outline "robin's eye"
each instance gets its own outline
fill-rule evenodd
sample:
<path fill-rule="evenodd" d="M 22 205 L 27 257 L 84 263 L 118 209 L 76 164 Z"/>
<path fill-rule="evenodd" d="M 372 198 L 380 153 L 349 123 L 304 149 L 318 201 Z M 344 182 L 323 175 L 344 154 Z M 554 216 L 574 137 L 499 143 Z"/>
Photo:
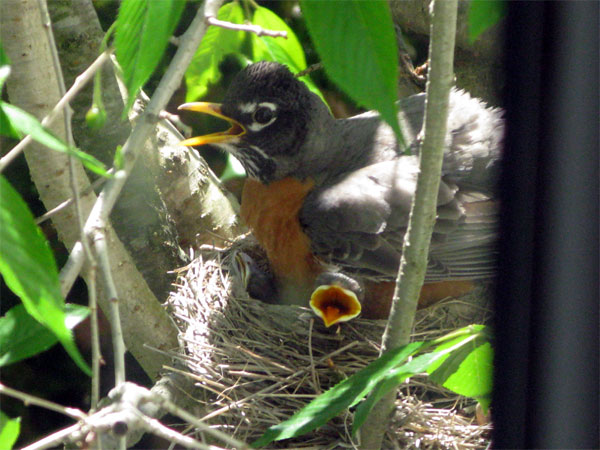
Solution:
<path fill-rule="evenodd" d="M 253 120 L 260 124 L 267 124 L 273 120 L 275 114 L 273 110 L 267 107 L 259 107 L 253 114 Z"/>

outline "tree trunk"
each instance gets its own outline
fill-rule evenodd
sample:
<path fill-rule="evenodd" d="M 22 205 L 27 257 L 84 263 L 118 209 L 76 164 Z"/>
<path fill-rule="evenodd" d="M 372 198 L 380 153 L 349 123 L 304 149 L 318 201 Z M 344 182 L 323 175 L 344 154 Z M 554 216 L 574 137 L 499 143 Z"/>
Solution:
<path fill-rule="evenodd" d="M 44 31 L 41 15 L 37 0 L 3 0 L 0 4 L 1 35 L 4 49 L 11 61 L 12 72 L 7 82 L 7 89 L 10 101 L 40 119 L 48 114 L 60 96 L 56 74 L 53 67 L 50 44 Z M 154 296 L 112 228 L 108 226 L 106 233 L 112 267 L 112 273 L 119 293 L 120 309 L 125 343 L 128 349 L 151 377 L 156 378 L 163 365 L 168 362 L 168 358 L 144 347 L 144 343 L 151 342 L 154 347 L 165 350 L 177 348 L 176 330 L 168 316 Z M 48 149 L 41 145 L 33 143 L 24 151 L 31 175 L 42 201 L 47 209 L 54 208 L 72 195 L 69 180 L 68 159 L 66 155 Z M 79 239 L 78 221 L 73 207 L 62 210 L 52 219 L 61 240 L 70 250 Z M 79 191 L 89 186 L 89 181 L 81 165 L 76 161 L 74 175 Z M 88 215 L 96 199 L 95 194 L 91 193 L 81 197 L 81 205 L 84 216 Z M 64 122 L 59 119 L 51 129 L 58 137 L 65 138 Z M 101 294 L 99 300 L 104 311 L 108 312 L 108 299 Z"/>

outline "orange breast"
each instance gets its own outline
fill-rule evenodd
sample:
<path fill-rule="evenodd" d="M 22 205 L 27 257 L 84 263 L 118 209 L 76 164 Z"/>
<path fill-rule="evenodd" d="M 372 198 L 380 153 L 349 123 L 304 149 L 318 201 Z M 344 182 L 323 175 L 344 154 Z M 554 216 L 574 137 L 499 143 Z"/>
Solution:
<path fill-rule="evenodd" d="M 254 235 L 266 252 L 276 278 L 280 282 L 290 282 L 296 285 L 302 285 L 310 287 L 319 271 L 319 266 L 310 249 L 310 241 L 300 226 L 298 215 L 305 197 L 315 184 L 311 180 L 303 181 L 292 178 L 287 178 L 266 185 L 251 179 L 246 180 L 242 193 L 241 216 Z"/>

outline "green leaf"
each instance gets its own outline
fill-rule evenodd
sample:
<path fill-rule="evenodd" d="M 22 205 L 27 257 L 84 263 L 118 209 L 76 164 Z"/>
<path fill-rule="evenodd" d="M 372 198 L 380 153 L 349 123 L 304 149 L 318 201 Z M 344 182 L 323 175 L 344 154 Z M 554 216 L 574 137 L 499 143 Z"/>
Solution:
<path fill-rule="evenodd" d="M 489 28 L 499 22 L 506 15 L 506 2 L 503 0 L 471 0 L 468 13 L 468 35 L 470 43 L 475 42 L 480 35 Z"/>
<path fill-rule="evenodd" d="M 49 131 L 43 127 L 39 121 L 34 116 L 15 106 L 2 101 L 0 107 L 5 113 L 12 126 L 23 135 L 30 135 L 36 141 L 54 150 L 68 152 L 68 146 L 60 139 L 55 136 Z"/>
<path fill-rule="evenodd" d="M 7 117 L 2 108 L 0 108 L 0 135 L 7 136 L 16 139 L 20 138 L 19 134 L 14 128 Z M 7 59 L 1 46 L 0 47 L 0 93 L 2 90 L 2 88 L 11 71 L 10 67 L 7 63 Z"/>
<path fill-rule="evenodd" d="M 30 135 L 35 141 L 44 145 L 53 150 L 66 153 L 80 160 L 85 167 L 97 174 L 106 177 L 110 177 L 105 168 L 104 164 L 92 156 L 74 147 L 70 147 L 42 126 L 42 125 L 34 116 L 15 106 L 5 102 L 0 101 L 0 110 L 5 113 L 10 126 L 22 135 Z"/>
<path fill-rule="evenodd" d="M 0 42 L 0 66 L 9 65 L 10 65 L 10 60 L 6 54 L 3 48 L 1 41 Z"/>
<path fill-rule="evenodd" d="M 10 74 L 11 70 L 9 65 L 0 65 L 0 90 L 1 90 L 6 80 Z"/>
<path fill-rule="evenodd" d="M 356 409 L 354 416 L 352 430 L 352 435 L 353 437 L 362 425 L 375 405 L 379 402 L 380 399 L 390 391 L 395 388 L 407 378 L 411 375 L 406 373 L 404 377 L 399 377 L 385 378 L 378 383 L 365 400 L 364 402 L 360 403 Z"/>
<path fill-rule="evenodd" d="M 25 203 L 4 177 L 0 176 L 0 271 L 6 284 L 22 301 L 28 313 L 53 333 L 61 343 L 74 361 L 87 375 L 92 373 L 75 346 L 72 334 L 65 324 L 66 318 L 64 300 L 61 294 L 56 264 L 47 241 L 39 228 L 35 225 L 33 217 Z"/>
<path fill-rule="evenodd" d="M 253 61 L 258 61 L 265 60 L 278 62 L 287 66 L 292 73 L 298 73 L 306 68 L 306 61 L 303 48 L 293 30 L 278 16 L 267 8 L 259 7 L 254 11 L 252 23 L 268 30 L 287 31 L 287 39 L 279 37 L 275 37 L 251 35 Z M 325 101 L 320 91 L 309 76 L 304 76 L 299 79 L 304 82 L 310 90 L 319 96 L 324 101 Z"/>
<path fill-rule="evenodd" d="M 476 339 L 447 357 L 438 368 L 430 371 L 430 378 L 450 390 L 460 395 L 473 398 L 478 398 L 490 396 L 492 391 L 493 363 L 493 350 L 490 342 L 484 342 L 480 339 Z"/>
<path fill-rule="evenodd" d="M 58 340 L 52 333 L 29 315 L 21 303 L 10 309 L 0 320 L 0 367 L 8 365 L 45 351 L 56 344 Z M 89 309 L 84 306 L 73 304 L 65 304 L 65 324 L 68 329 L 72 329 L 89 315 Z"/>
<path fill-rule="evenodd" d="M 453 370 L 450 364 L 456 368 L 468 353 L 469 350 L 491 339 L 491 334 L 488 327 L 483 325 L 469 325 L 446 335 L 443 337 L 432 342 L 436 346 L 434 351 L 444 350 L 450 348 L 459 349 L 454 354 L 453 361 L 449 361 L 443 371 L 449 375 L 452 374 Z M 431 365 L 428 369 L 428 373 L 431 374 L 439 369 L 449 356 L 449 355 Z M 444 372 L 440 371 L 436 379 L 440 384 L 444 382 L 447 377 L 442 379 Z M 461 344 L 470 342 L 471 344 L 465 349 Z"/>
<path fill-rule="evenodd" d="M 224 29 L 220 27 L 211 26 L 207 31 L 186 72 L 185 77 L 187 89 L 186 102 L 196 101 L 207 93 L 208 86 L 218 82 L 222 76 L 218 66 L 226 55 L 235 54 L 243 58 L 242 49 L 246 35 L 244 32 Z M 220 20 L 236 23 L 244 23 L 244 11 L 238 2 L 226 4 L 220 8 L 217 17 Z"/>
<path fill-rule="evenodd" d="M 265 60 L 278 61 L 278 62 L 288 64 L 291 70 L 295 69 L 296 72 L 306 68 L 306 62 L 303 49 L 297 37 L 291 28 L 276 14 L 269 9 L 264 7 L 257 7 L 253 14 L 252 23 L 268 30 L 283 31 L 287 32 L 287 38 L 251 35 L 253 39 L 253 61 Z M 278 55 L 282 59 L 275 59 L 269 44 L 273 44 Z"/>
<path fill-rule="evenodd" d="M 354 435 L 366 419 L 368 415 L 377 402 L 387 393 L 403 382 L 408 378 L 417 374 L 425 372 L 428 367 L 447 354 L 452 349 L 428 353 L 415 357 L 410 361 L 390 371 L 377 385 L 366 400 L 358 406 L 354 417 L 352 433 Z"/>
<path fill-rule="evenodd" d="M 129 97 L 123 116 L 126 117 L 128 111 L 132 105 L 138 92 L 147 81 L 158 65 L 162 58 L 170 37 L 176 26 L 185 5 L 184 0 L 122 0 L 116 23 L 115 50 L 117 58 L 123 70 L 123 74 Z"/>
<path fill-rule="evenodd" d="M 100 176 L 107 178 L 111 178 L 113 175 L 109 174 L 105 167 L 103 163 L 91 155 L 86 153 L 79 149 L 75 147 L 69 147 L 67 151 L 68 154 L 78 159 L 87 169 Z"/>
<path fill-rule="evenodd" d="M 398 63 L 397 45 L 388 3 L 383 1 L 371 1 L 347 0 L 343 2 L 302 0 L 301 5 L 308 30 L 329 77 L 355 101 L 366 108 L 378 110 L 381 116 L 393 129 L 397 136 L 401 137 L 395 102 L 397 98 Z"/>
<path fill-rule="evenodd" d="M 221 182 L 225 182 L 237 178 L 243 178 L 246 174 L 244 169 L 240 162 L 235 157 L 230 154 L 227 154 L 227 162 L 224 170 L 220 177 Z"/>
<path fill-rule="evenodd" d="M 411 360 L 390 371 L 382 381 L 378 384 L 365 401 L 358 406 L 355 413 L 352 432 L 353 436 L 362 425 L 373 407 L 385 394 L 411 376 L 425 372 L 431 373 L 442 366 L 445 361 L 456 360 L 465 349 L 470 352 L 474 342 L 478 339 L 485 339 L 487 335 L 487 327 L 480 325 L 471 325 L 452 332 L 426 344 L 421 350 L 427 349 L 431 345 L 437 345 L 432 351 L 415 357 Z M 444 385 L 445 379 L 431 377 L 437 382 Z"/>
<path fill-rule="evenodd" d="M 415 353 L 425 344 L 421 342 L 414 342 L 398 349 L 387 352 L 371 364 L 318 397 L 289 419 L 268 429 L 259 439 L 251 444 L 254 447 L 264 446 L 275 440 L 279 440 L 298 436 L 321 426 L 345 409 L 352 406 L 361 400 L 366 394 L 372 390 L 379 381 L 387 375 L 390 370 Z"/>
<path fill-rule="evenodd" d="M 117 145 L 115 153 L 113 163 L 115 170 L 119 170 L 123 169 L 124 165 L 124 159 L 121 145 Z"/>
<path fill-rule="evenodd" d="M 9 450 L 12 449 L 19 435 L 20 431 L 20 425 L 21 419 L 20 417 L 12 419 L 7 415 L 4 412 L 0 411 L 0 448 Z"/>
<path fill-rule="evenodd" d="M 259 37 L 254 34 L 215 27 L 210 27 L 197 50 L 185 75 L 187 89 L 186 102 L 196 101 L 206 95 L 210 85 L 218 83 L 222 75 L 219 69 L 219 65 L 227 55 L 232 55 L 239 59 L 243 66 L 260 60 L 275 61 L 286 65 L 293 73 L 297 73 L 306 68 L 306 62 L 303 49 L 297 37 L 291 28 L 278 16 L 267 8 L 257 7 L 253 13 L 251 23 L 270 30 L 287 31 L 288 39 L 263 36 Z M 241 24 L 245 20 L 243 8 L 237 3 L 229 3 L 219 8 L 218 19 L 229 22 Z M 320 91 L 308 76 L 299 78 L 308 85 L 308 89 L 323 98 Z"/>

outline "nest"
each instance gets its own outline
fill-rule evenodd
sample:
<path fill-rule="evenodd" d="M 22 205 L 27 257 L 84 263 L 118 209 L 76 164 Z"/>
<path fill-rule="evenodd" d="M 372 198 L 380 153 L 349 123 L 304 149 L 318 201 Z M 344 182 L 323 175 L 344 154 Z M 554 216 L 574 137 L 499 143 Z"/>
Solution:
<path fill-rule="evenodd" d="M 203 251 L 191 264 L 180 270 L 175 292 L 171 293 L 168 304 L 178 325 L 185 354 L 176 356 L 185 363 L 187 374 L 200 389 L 197 397 L 207 423 L 244 442 L 251 443 L 269 427 L 287 419 L 318 395 L 364 367 L 377 358 L 385 322 L 359 319 L 326 329 L 309 308 L 268 304 L 249 298 L 238 279 L 226 269 L 231 250 L 212 249 Z M 475 419 L 475 402 L 452 393 L 418 376 L 407 381 L 399 391 L 395 414 L 384 439 L 383 448 L 485 448 L 489 445 L 490 425 L 478 425 Z M 442 302 L 418 312 L 413 340 L 429 340 L 470 323 L 484 323 L 491 315 L 482 288 L 466 297 Z M 319 429 L 301 437 L 272 443 L 268 448 L 355 448 L 358 443 L 351 437 L 352 413 L 348 411 Z M 234 244 L 235 249 L 250 249 L 254 245 L 248 237 Z"/>

